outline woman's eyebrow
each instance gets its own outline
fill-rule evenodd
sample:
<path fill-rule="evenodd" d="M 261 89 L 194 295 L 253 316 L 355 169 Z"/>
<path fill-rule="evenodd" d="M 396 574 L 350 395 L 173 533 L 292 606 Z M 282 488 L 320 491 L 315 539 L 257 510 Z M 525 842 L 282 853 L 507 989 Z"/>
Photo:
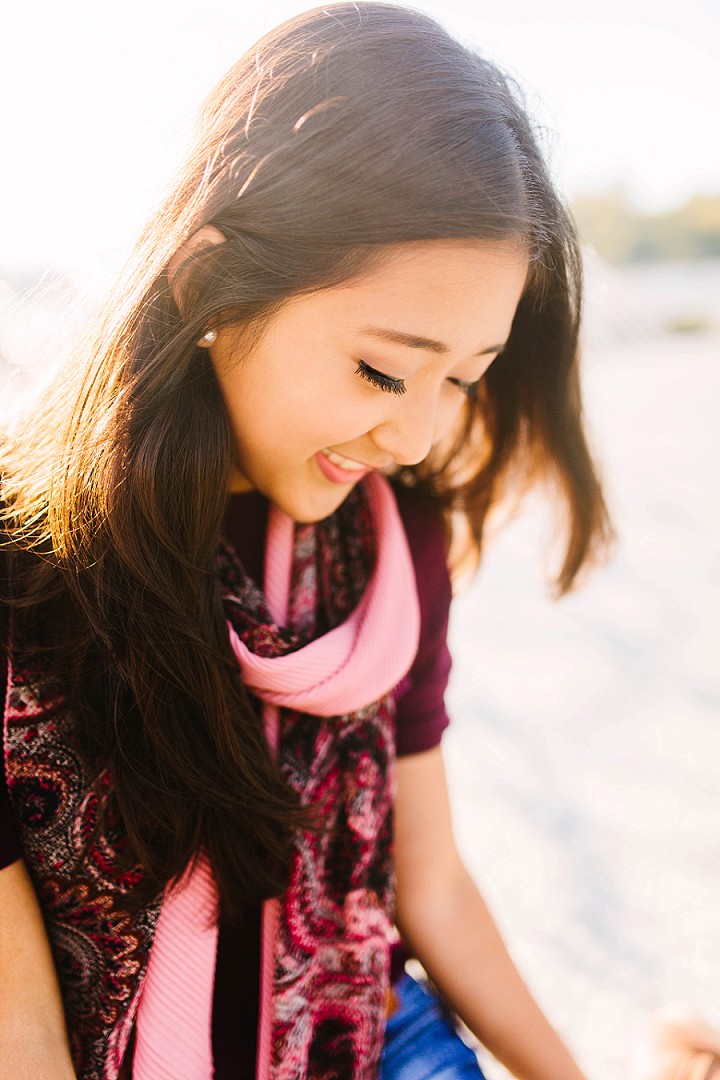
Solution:
<path fill-rule="evenodd" d="M 438 354 L 445 354 L 451 351 L 444 343 L 426 337 L 388 328 L 372 327 L 365 327 L 360 330 L 361 334 L 369 335 L 388 342 L 404 345 L 411 348 L 428 350 Z M 480 356 L 501 352 L 505 346 L 505 343 L 490 346 L 479 351 L 473 355 Z"/>

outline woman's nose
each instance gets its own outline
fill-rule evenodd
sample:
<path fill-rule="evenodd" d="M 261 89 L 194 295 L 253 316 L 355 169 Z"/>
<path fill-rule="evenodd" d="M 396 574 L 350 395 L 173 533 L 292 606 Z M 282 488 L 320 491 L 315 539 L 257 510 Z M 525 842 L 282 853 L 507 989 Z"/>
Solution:
<path fill-rule="evenodd" d="M 393 402 L 392 410 L 386 419 L 372 430 L 371 436 L 376 446 L 391 456 L 397 465 L 406 466 L 414 465 L 424 460 L 436 439 L 437 409 L 437 391 L 422 394 L 410 392 L 407 396 Z"/>

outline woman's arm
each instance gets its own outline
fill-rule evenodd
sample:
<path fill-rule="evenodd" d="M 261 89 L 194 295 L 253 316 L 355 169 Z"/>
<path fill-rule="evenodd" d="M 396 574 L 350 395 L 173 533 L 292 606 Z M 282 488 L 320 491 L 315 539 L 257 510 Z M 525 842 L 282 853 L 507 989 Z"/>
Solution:
<path fill-rule="evenodd" d="M 537 1005 L 515 967 L 491 915 L 463 863 L 455 845 L 442 755 L 440 748 L 398 759 L 398 791 L 396 808 L 397 926 L 404 940 L 426 970 L 450 1006 L 493 1055 L 520 1080 L 585 1080 L 584 1075 Z"/>
<path fill-rule="evenodd" d="M 24 862 L 19 860 L 0 870 L 0 1036 L 0 1080 L 76 1080 L 71 1059 L 59 986 L 40 908 Z"/>

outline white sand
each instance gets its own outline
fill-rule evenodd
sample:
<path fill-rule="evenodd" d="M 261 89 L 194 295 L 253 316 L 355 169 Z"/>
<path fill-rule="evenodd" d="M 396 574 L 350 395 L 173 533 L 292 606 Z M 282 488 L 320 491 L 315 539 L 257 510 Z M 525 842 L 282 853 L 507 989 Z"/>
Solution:
<path fill-rule="evenodd" d="M 541 584 L 537 549 L 547 531 L 539 511 L 510 526 L 489 552 L 478 579 L 456 600 L 452 629 L 455 668 L 450 697 L 454 723 L 446 739 L 458 833 L 466 858 L 488 899 L 527 978 L 593 1078 L 627 1077 L 630 1046 L 653 1011 L 672 1004 L 694 1009 L 720 1025 L 720 471 L 720 336 L 648 337 L 589 357 L 586 376 L 588 406 L 620 534 L 620 546 L 614 561 L 579 592 L 555 605 L 548 601 Z"/>

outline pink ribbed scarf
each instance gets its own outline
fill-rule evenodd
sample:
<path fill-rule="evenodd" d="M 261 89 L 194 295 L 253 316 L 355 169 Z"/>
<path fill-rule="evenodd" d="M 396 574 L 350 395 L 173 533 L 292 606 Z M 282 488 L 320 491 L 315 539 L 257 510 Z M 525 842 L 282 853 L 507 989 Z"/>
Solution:
<path fill-rule="evenodd" d="M 377 539 L 377 555 L 373 574 L 361 601 L 345 622 L 297 651 L 275 658 L 261 658 L 250 652 L 228 624 L 230 639 L 247 687 L 264 702 L 265 731 L 271 746 L 276 749 L 279 707 L 287 707 L 321 716 L 340 716 L 374 702 L 393 689 L 410 668 L 416 652 L 419 633 L 419 610 L 414 570 L 403 527 L 390 486 L 379 474 L 371 474 L 366 481 Z M 203 854 L 177 887 L 166 895 L 158 922 L 137 1017 L 136 1045 L 133 1063 L 133 1080 L 211 1080 L 213 1073 L 211 1030 L 217 932 L 213 920 L 217 896 L 209 864 Z M 294 543 L 294 522 L 273 505 L 269 517 L 265 564 L 265 599 L 278 627 L 286 621 Z M 259 1080 L 270 1076 L 270 1035 L 272 1020 L 272 960 L 279 905 L 274 899 L 263 906 L 260 1021 L 257 1074 Z"/>

